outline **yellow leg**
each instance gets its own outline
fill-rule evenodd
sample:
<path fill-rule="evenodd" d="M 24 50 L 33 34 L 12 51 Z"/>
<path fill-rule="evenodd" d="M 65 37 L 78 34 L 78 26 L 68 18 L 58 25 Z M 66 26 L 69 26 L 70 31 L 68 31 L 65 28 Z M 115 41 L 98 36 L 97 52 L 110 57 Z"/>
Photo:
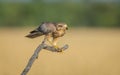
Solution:
<path fill-rule="evenodd" d="M 53 46 L 53 44 L 51 40 L 50 39 L 50 34 L 46 35 L 45 37 L 49 43 Z"/>
<path fill-rule="evenodd" d="M 59 38 L 53 38 L 53 42 L 52 40 L 53 45 L 58 51 L 56 52 L 61 52 L 64 51 L 60 49 L 58 45 L 57 47 L 57 39 Z"/>
<path fill-rule="evenodd" d="M 57 50 L 59 50 L 56 52 L 62 52 L 64 51 L 60 49 L 59 46 L 55 45 L 48 39 L 47 41 Z"/>
<path fill-rule="evenodd" d="M 48 39 L 47 40 L 53 47 L 53 43 Z"/>
<path fill-rule="evenodd" d="M 48 37 L 47 40 L 55 49 L 59 49 L 60 48 L 56 45 L 53 45 L 55 44 L 51 41 L 50 40 Z"/>
<path fill-rule="evenodd" d="M 57 51 L 58 52 L 62 53 L 64 51 L 61 49 L 56 45 L 54 45 L 54 47 Z"/>
<path fill-rule="evenodd" d="M 46 40 L 57 50 L 59 51 L 57 52 L 62 52 L 64 51 L 60 49 L 58 45 L 57 47 L 57 38 L 53 38 L 53 41 L 50 40 L 50 36 L 48 35 L 44 37 L 48 39 Z"/>

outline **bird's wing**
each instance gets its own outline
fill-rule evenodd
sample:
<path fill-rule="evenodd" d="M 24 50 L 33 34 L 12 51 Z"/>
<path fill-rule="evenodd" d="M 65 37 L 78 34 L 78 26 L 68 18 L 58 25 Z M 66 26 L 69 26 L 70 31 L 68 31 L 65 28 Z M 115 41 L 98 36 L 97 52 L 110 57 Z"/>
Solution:
<path fill-rule="evenodd" d="M 31 31 L 28 35 L 25 36 L 29 38 L 34 38 L 40 36 L 44 35 L 43 34 L 43 33 L 37 30 L 35 30 Z"/>
<path fill-rule="evenodd" d="M 54 24 L 50 22 L 45 22 L 43 23 L 39 26 L 39 27 L 34 30 L 30 32 L 31 33 L 26 36 L 26 37 L 30 38 L 34 38 L 39 36 L 51 33 L 56 31 L 56 29 L 55 24 Z"/>
<path fill-rule="evenodd" d="M 56 29 L 55 25 L 51 22 L 44 22 L 44 23 L 40 25 L 37 29 L 45 34 L 51 33 L 55 31 L 56 31 Z"/>

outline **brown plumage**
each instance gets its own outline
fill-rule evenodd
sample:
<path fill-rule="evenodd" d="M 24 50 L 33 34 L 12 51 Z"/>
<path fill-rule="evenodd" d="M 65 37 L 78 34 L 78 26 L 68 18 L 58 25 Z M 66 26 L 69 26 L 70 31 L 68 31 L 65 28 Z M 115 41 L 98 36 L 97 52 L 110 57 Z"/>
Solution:
<path fill-rule="evenodd" d="M 68 29 L 67 24 L 63 23 L 59 23 L 47 22 L 43 22 L 39 27 L 34 30 L 29 33 L 31 34 L 29 34 L 25 37 L 31 38 L 35 38 L 39 36 L 45 35 L 45 39 L 46 37 L 47 39 L 51 45 L 52 45 L 56 48 L 58 48 L 56 44 L 57 44 L 57 39 L 60 37 L 64 36 L 65 33 L 67 29 Z M 52 43 L 49 38 L 51 38 L 52 36 L 53 40 Z"/>

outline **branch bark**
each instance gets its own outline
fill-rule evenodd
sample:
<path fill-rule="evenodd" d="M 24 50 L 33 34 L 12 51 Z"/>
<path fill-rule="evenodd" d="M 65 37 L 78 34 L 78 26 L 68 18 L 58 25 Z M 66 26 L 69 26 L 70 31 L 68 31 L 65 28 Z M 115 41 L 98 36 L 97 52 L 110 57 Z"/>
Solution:
<path fill-rule="evenodd" d="M 58 52 L 58 50 L 57 50 L 53 47 L 49 46 L 45 44 L 46 39 L 44 39 L 42 43 L 38 46 L 34 52 L 34 53 L 29 60 L 29 61 L 24 70 L 22 71 L 21 75 L 26 75 L 28 73 L 31 68 L 31 67 L 34 62 L 37 57 L 38 59 L 38 56 L 39 52 L 43 49 L 48 50 L 54 52 Z M 62 50 L 60 49 L 65 50 L 68 48 L 68 45 L 66 45 L 61 48 L 59 49 Z"/>

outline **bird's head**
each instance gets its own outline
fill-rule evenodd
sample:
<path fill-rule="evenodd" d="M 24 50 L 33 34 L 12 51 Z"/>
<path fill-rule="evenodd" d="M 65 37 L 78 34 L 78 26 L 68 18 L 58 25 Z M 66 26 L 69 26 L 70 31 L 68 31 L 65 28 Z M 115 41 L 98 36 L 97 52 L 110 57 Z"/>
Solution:
<path fill-rule="evenodd" d="M 66 23 L 57 23 L 56 25 L 56 29 L 59 30 L 68 30 L 68 27 Z"/>

